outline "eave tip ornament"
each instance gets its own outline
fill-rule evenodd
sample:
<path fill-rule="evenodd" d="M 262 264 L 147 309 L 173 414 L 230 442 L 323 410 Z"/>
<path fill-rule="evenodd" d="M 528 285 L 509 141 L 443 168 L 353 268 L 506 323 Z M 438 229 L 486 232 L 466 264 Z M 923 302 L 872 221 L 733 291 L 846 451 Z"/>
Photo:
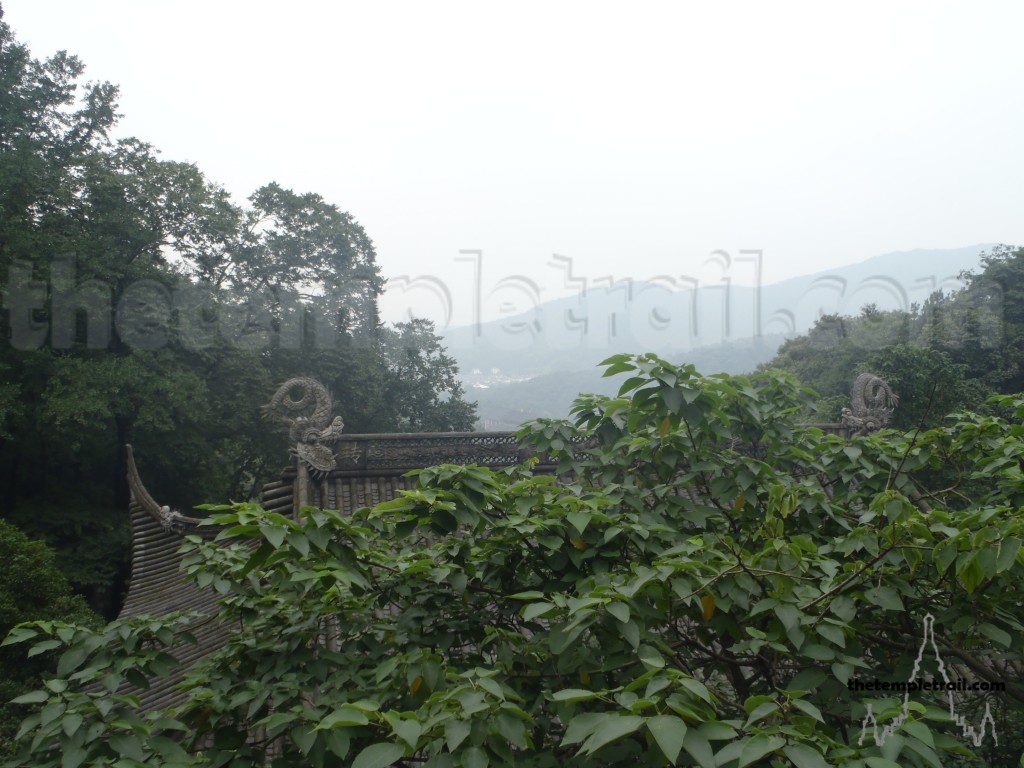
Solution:
<path fill-rule="evenodd" d="M 850 430 L 851 435 L 868 435 L 881 429 L 889 424 L 899 399 L 885 380 L 873 373 L 861 373 L 854 382 L 851 397 L 851 407 L 841 409 L 841 424 Z"/>
<path fill-rule="evenodd" d="M 337 467 L 332 444 L 342 436 L 344 422 L 340 416 L 331 417 L 333 409 L 333 400 L 326 387 L 317 380 L 306 377 L 296 377 L 285 381 L 276 391 L 268 404 L 263 407 L 264 415 L 281 421 L 289 426 L 289 437 L 294 445 L 292 451 L 313 476 L 323 476 Z"/>

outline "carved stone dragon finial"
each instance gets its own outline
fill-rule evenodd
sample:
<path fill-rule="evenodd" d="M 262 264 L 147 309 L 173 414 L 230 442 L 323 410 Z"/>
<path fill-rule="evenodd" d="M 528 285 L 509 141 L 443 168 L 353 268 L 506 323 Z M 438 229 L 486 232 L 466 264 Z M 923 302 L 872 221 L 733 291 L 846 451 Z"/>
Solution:
<path fill-rule="evenodd" d="M 285 381 L 276 391 L 268 404 L 263 407 L 264 416 L 276 418 L 289 426 L 289 438 L 294 443 L 293 452 L 315 477 L 325 474 L 336 468 L 334 452 L 330 445 L 341 437 L 345 423 L 339 415 L 331 419 L 333 400 L 326 387 L 317 380 L 306 377 L 296 377 Z M 296 399 L 291 395 L 297 390 L 301 395 Z"/>
<path fill-rule="evenodd" d="M 861 373 L 854 382 L 851 397 L 851 407 L 843 409 L 841 413 L 841 423 L 850 430 L 852 435 L 867 435 L 887 426 L 898 403 L 898 396 L 893 393 L 888 383 L 876 374 L 870 373 Z"/>

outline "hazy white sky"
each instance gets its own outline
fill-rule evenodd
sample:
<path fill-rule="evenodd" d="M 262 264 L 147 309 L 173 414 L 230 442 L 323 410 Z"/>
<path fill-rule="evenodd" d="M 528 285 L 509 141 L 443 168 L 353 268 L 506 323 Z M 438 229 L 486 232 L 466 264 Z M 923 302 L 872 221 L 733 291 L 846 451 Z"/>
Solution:
<path fill-rule="evenodd" d="M 541 286 L 543 300 L 565 294 L 565 261 L 552 264 L 553 253 L 570 258 L 574 277 L 643 279 L 661 275 L 700 277 L 711 252 L 761 249 L 766 283 L 846 264 L 890 251 L 1024 240 L 1024 66 L 1019 41 L 1024 5 L 1017 2 L 731 3 L 467 2 L 250 2 L 181 0 L 172 4 L 117 0 L 3 0 L 5 19 L 38 58 L 64 48 L 85 60 L 88 78 L 121 84 L 122 133 L 150 141 L 171 159 L 192 161 L 240 199 L 272 179 L 299 191 L 315 191 L 355 215 L 375 241 L 383 273 L 397 280 L 384 303 L 385 318 L 398 320 L 410 305 L 442 322 L 445 310 L 423 281 L 402 289 L 402 278 L 433 277 L 451 293 L 453 324 L 470 322 L 475 267 L 461 250 L 479 250 L 485 315 L 496 313 L 500 287 L 519 277 Z M 739 283 L 750 279 L 738 260 L 734 276 Z"/>

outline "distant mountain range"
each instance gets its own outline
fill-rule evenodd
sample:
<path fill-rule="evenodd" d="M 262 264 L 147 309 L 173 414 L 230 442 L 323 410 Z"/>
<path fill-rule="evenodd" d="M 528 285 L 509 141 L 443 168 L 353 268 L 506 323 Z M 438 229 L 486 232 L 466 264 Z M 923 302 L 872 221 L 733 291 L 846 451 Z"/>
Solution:
<path fill-rule="evenodd" d="M 936 290 L 950 291 L 960 286 L 959 273 L 979 267 L 979 254 L 992 249 L 990 244 L 950 250 L 918 250 L 885 254 L 853 265 L 756 288 L 730 285 L 727 281 L 702 286 L 676 282 L 623 281 L 609 287 L 590 288 L 577 296 L 545 302 L 530 312 L 472 327 L 452 328 L 443 334 L 448 351 L 458 362 L 468 399 L 479 401 L 480 428 L 491 430 L 513 429 L 531 418 L 565 416 L 574 397 L 581 392 L 614 394 L 619 382 L 602 378 L 595 365 L 614 353 L 654 351 L 667 359 L 691 361 L 702 373 L 744 373 L 771 359 L 785 339 L 806 332 L 822 314 L 857 314 L 869 303 L 885 310 L 906 309 L 923 302 Z"/>

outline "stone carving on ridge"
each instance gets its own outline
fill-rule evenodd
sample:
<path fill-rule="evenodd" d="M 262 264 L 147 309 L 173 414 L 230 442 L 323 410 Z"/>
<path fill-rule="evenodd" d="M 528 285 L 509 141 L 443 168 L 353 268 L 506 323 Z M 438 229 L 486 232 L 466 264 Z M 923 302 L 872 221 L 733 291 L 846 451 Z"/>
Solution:
<path fill-rule="evenodd" d="M 888 425 L 898 403 L 898 398 L 885 380 L 873 373 L 862 373 L 855 379 L 851 395 L 851 407 L 841 409 L 841 424 L 850 430 L 851 435 L 866 435 L 877 431 Z"/>
<path fill-rule="evenodd" d="M 289 426 L 289 439 L 293 444 L 292 451 L 314 476 L 323 476 L 336 468 L 337 464 L 332 446 L 342 435 L 344 423 L 340 416 L 331 417 L 333 409 L 333 399 L 324 385 L 314 379 L 306 377 L 295 377 L 284 382 L 276 391 L 268 404 L 263 407 L 265 416 L 278 419 Z M 292 396 L 297 389 L 302 394 L 297 399 Z"/>

